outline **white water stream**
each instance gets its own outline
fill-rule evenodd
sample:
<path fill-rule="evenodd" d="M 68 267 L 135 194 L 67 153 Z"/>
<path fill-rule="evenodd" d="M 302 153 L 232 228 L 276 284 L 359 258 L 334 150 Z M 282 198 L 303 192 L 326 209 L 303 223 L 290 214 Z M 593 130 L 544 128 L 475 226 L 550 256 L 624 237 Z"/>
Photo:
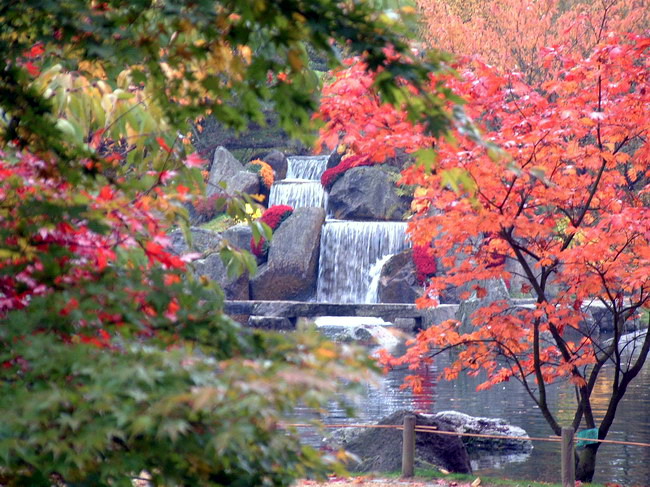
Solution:
<path fill-rule="evenodd" d="M 320 177 L 326 168 L 328 156 L 293 156 L 288 158 L 288 164 L 287 177 L 283 180 L 278 181 L 272 185 L 269 196 L 269 206 L 278 205 L 288 205 L 294 208 L 305 207 L 318 207 L 327 208 L 327 195 L 320 182 Z"/>
<path fill-rule="evenodd" d="M 316 299 L 320 302 L 350 303 L 376 302 L 376 294 L 368 296 L 372 280 L 371 271 L 372 266 L 385 257 L 399 252 L 407 247 L 406 222 L 396 222 L 327 220 L 322 228 L 317 291 Z"/>

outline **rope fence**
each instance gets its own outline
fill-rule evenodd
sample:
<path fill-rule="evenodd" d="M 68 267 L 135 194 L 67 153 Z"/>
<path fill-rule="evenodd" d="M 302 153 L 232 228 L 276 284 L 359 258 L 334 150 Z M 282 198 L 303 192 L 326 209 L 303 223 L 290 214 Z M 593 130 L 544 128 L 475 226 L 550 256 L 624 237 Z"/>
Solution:
<path fill-rule="evenodd" d="M 534 441 L 561 443 L 561 467 L 563 487 L 575 487 L 575 463 L 574 458 L 575 444 L 575 433 L 573 428 L 562 428 L 562 436 L 536 437 L 528 437 L 459 432 L 453 431 L 443 431 L 434 426 L 416 425 L 416 416 L 409 414 L 404 416 L 403 425 L 357 424 L 333 424 L 319 425 L 319 427 L 340 429 L 341 428 L 386 429 L 402 430 L 403 434 L 402 471 L 402 477 L 412 477 L 414 470 L 415 448 L 415 434 L 420 433 L 509 440 Z M 578 438 L 584 441 L 597 443 L 644 447 L 650 447 L 650 443 L 590 438 Z M 308 423 L 283 424 L 284 427 L 316 427 L 316 425 Z"/>
<path fill-rule="evenodd" d="M 442 431 L 433 426 L 415 425 L 416 432 L 429 432 L 444 435 L 473 437 L 497 439 L 503 439 L 527 441 L 528 440 L 533 441 L 554 442 L 561 443 L 561 436 L 552 435 L 548 437 L 526 437 L 472 433 L 468 433 L 449 431 Z M 344 423 L 346 424 L 332 424 L 318 425 L 318 427 L 322 427 L 330 429 L 351 428 L 384 429 L 389 429 L 404 430 L 403 425 L 356 424 Z M 593 442 L 631 446 L 650 447 L 650 443 L 646 443 L 627 441 L 590 438 L 586 441 Z M 316 425 L 308 423 L 296 423 L 292 424 L 284 424 L 285 427 L 307 427 L 311 428 L 316 427 Z"/>

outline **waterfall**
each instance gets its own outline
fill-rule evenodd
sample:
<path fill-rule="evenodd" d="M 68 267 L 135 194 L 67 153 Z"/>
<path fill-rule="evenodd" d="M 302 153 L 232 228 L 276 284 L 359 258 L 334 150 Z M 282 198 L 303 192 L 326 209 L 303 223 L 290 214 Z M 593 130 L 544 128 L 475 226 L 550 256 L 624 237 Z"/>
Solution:
<path fill-rule="evenodd" d="M 326 207 L 327 201 L 327 194 L 321 186 L 320 177 L 326 168 L 328 156 L 293 156 L 287 158 L 288 166 L 286 179 L 278 181 L 272 185 L 269 196 L 268 206 L 277 205 L 288 205 L 294 208 L 303 207 Z"/>
<path fill-rule="evenodd" d="M 317 301 L 324 302 L 353 303 L 376 302 L 376 293 L 368 297 L 371 280 L 371 267 L 379 260 L 390 254 L 395 254 L 408 247 L 405 222 L 371 222 L 328 220 L 323 227 L 321 237 L 317 294 Z"/>
<path fill-rule="evenodd" d="M 269 206 L 276 205 L 289 205 L 294 208 L 303 207 L 326 207 L 327 199 L 327 194 L 319 181 L 314 181 L 302 179 L 286 179 L 274 183 L 271 188 L 269 198 Z"/>
<path fill-rule="evenodd" d="M 287 179 L 294 179 L 319 180 L 326 167 L 329 156 L 292 156 L 287 158 L 288 164 Z"/>
<path fill-rule="evenodd" d="M 365 302 L 370 303 L 374 303 L 378 302 L 379 298 L 378 294 L 380 277 L 381 277 L 381 272 L 383 267 L 387 262 L 395 254 L 391 253 L 381 258 L 374 263 L 371 267 L 369 273 L 370 279 L 370 283 L 366 293 Z"/>

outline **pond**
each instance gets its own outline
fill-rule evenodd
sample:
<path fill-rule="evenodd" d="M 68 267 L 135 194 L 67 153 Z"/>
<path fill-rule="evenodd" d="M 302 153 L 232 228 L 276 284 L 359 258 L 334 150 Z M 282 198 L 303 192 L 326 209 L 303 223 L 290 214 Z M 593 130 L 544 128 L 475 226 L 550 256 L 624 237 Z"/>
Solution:
<path fill-rule="evenodd" d="M 394 371 L 383 377 L 379 384 L 367 387 L 362 399 L 356 404 L 357 419 L 348 418 L 343 409 L 333 405 L 324 421 L 330 424 L 344 422 L 374 422 L 400 409 L 409 409 L 421 412 L 438 412 L 446 410 L 456 410 L 473 416 L 496 417 L 505 419 L 509 423 L 524 428 L 531 437 L 547 437 L 553 434 L 534 403 L 517 382 L 508 382 L 486 391 L 475 392 L 480 379 L 464 376 L 453 382 L 438 380 L 439 373 L 449 361 L 448 357 L 440 357 L 424 374 L 423 392 L 415 395 L 409 390 L 399 389 L 406 371 Z M 560 481 L 560 443 L 535 442 L 531 455 L 506 458 L 495 456 L 471 459 L 475 474 L 543 481 Z M 650 486 L 650 447 L 604 444 L 599 450 L 595 482 L 614 482 L 629 486 Z M 617 417 L 607 439 L 650 443 L 650 368 L 647 364 L 629 389 L 617 412 Z M 562 424 L 569 424 L 574 411 L 575 397 L 573 389 L 565 385 L 554 385 L 549 388 L 549 401 Z M 594 414 L 601 418 L 606 408 L 609 388 L 611 384 L 611 370 L 606 370 L 595 391 L 593 400 Z"/>

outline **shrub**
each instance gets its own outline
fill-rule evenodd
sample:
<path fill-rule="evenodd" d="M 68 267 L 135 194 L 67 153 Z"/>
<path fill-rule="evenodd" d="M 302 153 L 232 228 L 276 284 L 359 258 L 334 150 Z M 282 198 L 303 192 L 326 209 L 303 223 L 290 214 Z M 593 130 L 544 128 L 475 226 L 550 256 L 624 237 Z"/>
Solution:
<path fill-rule="evenodd" d="M 196 219 L 200 222 L 206 222 L 212 220 L 221 213 L 217 208 L 217 201 L 220 199 L 227 198 L 226 194 L 217 193 L 209 197 L 204 197 L 197 200 L 193 203 L 193 207 L 196 214 Z"/>
<path fill-rule="evenodd" d="M 326 190 L 330 190 L 334 183 L 348 170 L 354 167 L 365 166 L 370 166 L 376 164 L 370 158 L 369 156 L 363 155 L 352 155 L 345 158 L 336 166 L 325 171 L 321 177 L 321 183 Z"/>
<path fill-rule="evenodd" d="M 267 209 L 260 218 L 259 221 L 268 225 L 273 232 L 279 227 L 282 222 L 292 214 L 293 208 L 287 205 L 274 205 Z M 250 246 L 253 254 L 259 257 L 264 257 L 268 252 L 268 243 L 263 237 L 256 243 L 254 238 L 251 238 Z"/>
<path fill-rule="evenodd" d="M 253 172 L 259 175 L 262 183 L 265 188 L 270 189 L 274 181 L 275 174 L 273 168 L 267 163 L 261 160 L 257 159 L 248 163 L 246 167 L 247 171 Z"/>

